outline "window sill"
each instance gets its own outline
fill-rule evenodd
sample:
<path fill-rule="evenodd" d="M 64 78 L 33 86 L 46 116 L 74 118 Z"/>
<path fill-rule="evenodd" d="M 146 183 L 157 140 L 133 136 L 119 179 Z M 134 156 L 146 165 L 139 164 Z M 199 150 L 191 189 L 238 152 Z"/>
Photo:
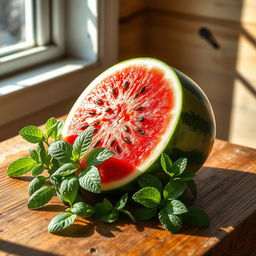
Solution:
<path fill-rule="evenodd" d="M 26 67 L 32 67 L 38 64 L 61 57 L 64 53 L 63 49 L 55 45 L 51 45 L 49 46 L 40 46 L 29 49 L 9 55 L 1 57 L 0 60 L 0 67 L 1 65 L 0 76 L 2 76 L 17 71 L 24 69 L 24 58 L 26 58 Z"/>
<path fill-rule="evenodd" d="M 72 97 L 79 95 L 92 80 L 101 72 L 113 63 L 112 62 L 104 63 L 81 60 L 82 59 L 67 58 L 40 68 L 33 69 L 32 71 L 25 72 L 20 75 L 16 75 L 11 77 L 0 80 L 0 106 L 1 104 L 0 113 L 1 118 L 0 121 L 0 126 L 22 117 L 33 113 L 42 109 L 58 103 Z"/>
<path fill-rule="evenodd" d="M 0 80 L 0 97 L 20 90 L 46 82 L 50 80 L 59 78 L 62 76 L 78 70 L 84 69 L 89 66 L 93 64 L 93 61 L 87 61 L 79 59 L 69 58 L 57 62 L 53 64 L 50 64 L 40 68 L 37 68 L 31 71 L 25 72 L 19 75 L 13 76 L 13 77 Z"/>

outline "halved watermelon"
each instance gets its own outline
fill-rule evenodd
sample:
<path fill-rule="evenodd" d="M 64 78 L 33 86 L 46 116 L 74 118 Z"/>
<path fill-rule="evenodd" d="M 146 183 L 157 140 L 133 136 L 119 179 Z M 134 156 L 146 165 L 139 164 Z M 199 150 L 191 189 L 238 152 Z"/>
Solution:
<path fill-rule="evenodd" d="M 72 108 L 65 123 L 63 134 L 65 140 L 72 143 L 78 134 L 88 129 L 96 129 L 93 139 L 93 147 L 105 147 L 115 152 L 115 156 L 108 160 L 99 167 L 102 183 L 102 190 L 111 190 L 124 186 L 146 171 L 160 171 L 159 158 L 162 152 L 167 153 L 174 160 L 180 157 L 188 157 L 189 171 L 197 171 L 205 161 L 213 145 L 215 134 L 215 123 L 212 108 L 207 98 L 200 88 L 189 78 L 179 71 L 156 59 L 150 58 L 138 58 L 122 62 L 113 66 L 101 74 L 85 89 Z"/>

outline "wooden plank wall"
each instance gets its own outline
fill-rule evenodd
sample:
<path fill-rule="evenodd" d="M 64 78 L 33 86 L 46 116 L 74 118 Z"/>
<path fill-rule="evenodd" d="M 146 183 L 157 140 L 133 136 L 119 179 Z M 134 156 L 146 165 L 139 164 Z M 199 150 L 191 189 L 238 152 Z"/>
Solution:
<path fill-rule="evenodd" d="M 163 0 L 149 0 L 145 1 L 135 0 L 120 0 L 120 20 L 119 53 L 120 60 L 140 56 L 149 56 L 158 58 L 179 69 L 188 75 L 199 84 L 206 93 L 212 103 L 216 117 L 217 125 L 217 137 L 224 139 L 228 139 L 236 143 L 256 147 L 256 48 L 256 0 L 250 0 L 181 0 L 177 1 Z M 202 26 L 208 28 L 219 44 L 221 48 L 215 49 L 197 33 Z"/>

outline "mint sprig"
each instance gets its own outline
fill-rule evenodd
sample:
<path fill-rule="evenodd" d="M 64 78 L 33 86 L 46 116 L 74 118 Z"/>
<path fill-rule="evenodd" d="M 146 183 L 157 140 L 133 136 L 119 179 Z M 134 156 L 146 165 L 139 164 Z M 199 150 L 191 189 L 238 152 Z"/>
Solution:
<path fill-rule="evenodd" d="M 93 193 L 98 194 L 102 192 L 101 176 L 98 166 L 115 155 L 111 150 L 102 147 L 98 147 L 91 150 L 92 138 L 94 133 L 94 129 L 85 131 L 79 134 L 72 145 L 62 139 L 61 135 L 64 122 L 51 117 L 46 123 L 44 131 L 33 125 L 27 126 L 20 130 L 19 134 L 27 141 L 38 145 L 29 151 L 29 157 L 19 159 L 10 164 L 7 170 L 7 174 L 11 177 L 18 177 L 31 171 L 34 178 L 29 184 L 28 191 L 30 197 L 28 201 L 28 208 L 35 209 L 42 207 L 48 203 L 55 195 L 67 205 L 65 212 L 55 216 L 49 224 L 48 229 L 49 232 L 55 232 L 60 231 L 68 227 L 74 222 L 77 217 L 86 218 L 92 217 L 97 218 L 106 223 L 113 223 L 119 219 L 120 214 L 128 216 L 132 222 L 147 220 L 151 219 L 157 216 L 163 227 L 173 233 L 178 233 L 182 228 L 182 222 L 196 226 L 206 227 L 210 225 L 210 221 L 209 217 L 205 211 L 198 207 L 193 206 L 187 207 L 186 203 L 194 200 L 197 195 L 197 188 L 194 180 L 195 174 L 186 170 L 187 162 L 187 158 L 182 158 L 172 161 L 167 154 L 163 153 L 160 159 L 160 163 L 167 178 L 163 181 L 163 175 L 158 177 L 152 174 L 147 173 L 142 175 L 137 178 L 137 182 L 140 188 L 130 198 L 127 192 L 117 201 L 110 200 L 105 197 L 102 202 L 91 205 L 85 202 L 83 197 L 80 196 L 79 191 L 83 189 Z M 81 161 L 85 162 L 85 167 L 81 165 Z M 134 204 L 130 204 L 133 200 Z"/>
<path fill-rule="evenodd" d="M 157 213 L 160 222 L 164 228 L 173 233 L 177 233 L 181 231 L 183 221 L 192 225 L 201 226 L 205 226 L 209 225 L 209 217 L 203 210 L 197 207 L 187 207 L 183 201 L 185 190 L 189 190 L 192 194 L 194 201 L 197 191 L 196 184 L 193 180 L 195 174 L 186 171 L 187 159 L 183 158 L 178 159 L 173 163 L 167 154 L 162 154 L 160 160 L 163 170 L 169 176 L 169 181 L 163 188 L 161 181 L 154 176 L 147 174 L 142 175 L 137 181 L 142 188 L 132 196 L 133 200 L 145 207 L 137 209 L 135 213 L 135 218 L 138 220 L 147 220 L 153 218 Z"/>

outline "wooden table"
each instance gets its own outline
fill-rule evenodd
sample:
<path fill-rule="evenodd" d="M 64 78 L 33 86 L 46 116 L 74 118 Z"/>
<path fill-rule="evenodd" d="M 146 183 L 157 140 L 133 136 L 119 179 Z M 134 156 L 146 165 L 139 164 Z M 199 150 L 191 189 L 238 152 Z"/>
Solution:
<path fill-rule="evenodd" d="M 15 137 L 0 144 L 0 241 L 0 255 L 50 255 L 148 255 L 216 255 L 248 255 L 256 249 L 256 150 L 216 140 L 213 151 L 205 165 L 199 172 L 196 180 L 199 190 L 199 195 L 195 204 L 204 208 L 211 217 L 211 226 L 207 228 L 184 227 L 182 234 L 174 235 L 162 229 L 155 220 L 132 224 L 125 217 L 115 224 L 107 224 L 80 219 L 69 229 L 69 233 L 65 232 L 60 235 L 51 234 L 47 232 L 47 226 L 51 218 L 59 212 L 64 210 L 64 206 L 59 203 L 57 198 L 53 199 L 49 205 L 38 210 L 29 210 L 26 205 L 28 197 L 27 187 L 30 177 L 26 177 L 14 179 L 6 176 L 6 169 L 9 163 L 15 159 L 26 156 L 27 150 L 31 145 L 25 142 L 21 138 Z"/>

